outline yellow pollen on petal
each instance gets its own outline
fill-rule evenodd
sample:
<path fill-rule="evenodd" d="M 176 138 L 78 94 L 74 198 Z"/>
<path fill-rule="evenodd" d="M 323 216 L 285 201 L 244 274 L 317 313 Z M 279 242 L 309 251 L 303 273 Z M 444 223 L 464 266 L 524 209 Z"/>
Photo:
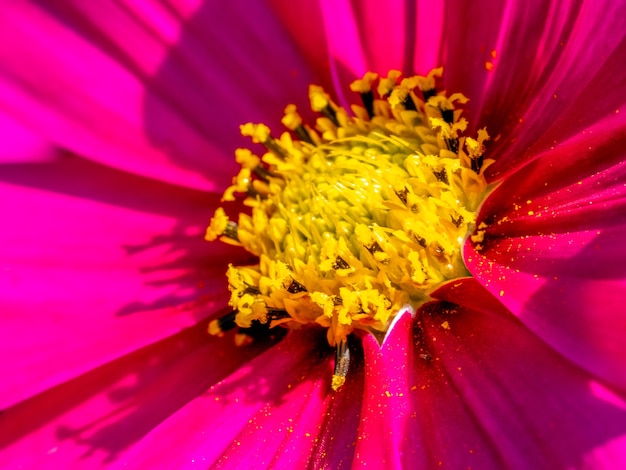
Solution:
<path fill-rule="evenodd" d="M 240 215 L 237 223 L 230 221 L 222 207 L 217 210 L 206 232 L 206 239 L 239 244 L 259 259 L 250 266 L 230 266 L 227 273 L 235 324 L 244 330 L 258 324 L 296 328 L 309 322 L 327 328 L 328 343 L 338 349 L 332 388 L 336 390 L 345 382 L 350 357 L 348 339 L 353 330 L 364 330 L 382 338 L 398 313 L 407 305 L 415 310 L 431 299 L 430 294 L 444 283 L 469 275 L 462 258 L 462 246 L 470 235 L 475 242 L 483 242 L 484 232 L 475 230 L 476 211 L 489 190 L 483 171 L 491 161 L 483 159 L 488 133 L 482 128 L 475 138 L 463 135 L 468 125 L 457 106 L 468 101 L 462 94 L 435 93 L 435 81 L 444 72 L 440 67 L 424 77 L 404 77 L 397 71 L 391 71 L 385 79 L 371 72 L 350 86 L 361 95 L 366 108 L 353 105 L 354 116 L 335 104 L 321 87 L 311 86 L 308 93 L 313 111 L 322 113 L 315 128 L 306 126 L 293 104 L 286 107 L 283 122 L 288 131 L 275 138 L 266 125 L 249 123 L 241 126 L 241 133 L 267 149 L 261 158 L 245 148 L 236 151 L 236 160 L 243 167 L 224 194 L 224 202 L 242 198 L 251 211 Z M 217 324 L 211 327 L 212 334 L 222 334 Z"/>
<path fill-rule="evenodd" d="M 209 323 L 208 331 L 210 335 L 219 336 L 223 335 L 223 332 L 219 326 L 219 324 L 218 320 L 214 320 Z"/>

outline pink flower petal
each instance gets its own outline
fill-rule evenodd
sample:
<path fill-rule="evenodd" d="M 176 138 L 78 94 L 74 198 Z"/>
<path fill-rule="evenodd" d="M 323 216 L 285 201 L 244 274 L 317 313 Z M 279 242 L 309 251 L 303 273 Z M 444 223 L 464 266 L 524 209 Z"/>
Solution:
<path fill-rule="evenodd" d="M 371 462 L 375 462 L 383 468 L 401 468 L 404 463 L 409 462 L 416 467 L 424 467 L 427 463 L 424 454 L 426 442 L 426 434 L 418 428 L 406 426 L 412 418 L 412 402 L 411 395 L 414 391 L 413 374 L 420 365 L 415 363 L 416 357 L 412 354 L 413 346 L 410 332 L 414 321 L 409 313 L 404 313 L 386 339 L 381 349 L 372 335 L 366 335 L 363 339 L 365 359 L 365 388 L 367 392 L 364 398 L 359 436 L 355 450 L 356 466 L 364 466 Z"/>
<path fill-rule="evenodd" d="M 289 35 L 289 42 L 295 46 L 304 60 L 313 70 L 320 85 L 331 88 L 332 84 L 330 77 L 330 66 L 328 54 L 328 43 L 323 25 L 324 20 L 319 2 L 279 0 L 268 0 L 275 14 L 283 27 Z"/>
<path fill-rule="evenodd" d="M 279 468 L 337 468 L 341 465 L 350 466 L 359 418 L 359 409 L 363 394 L 362 375 L 362 358 L 356 357 L 348 381 L 338 394 L 330 392 L 330 377 L 332 373 L 331 353 L 322 331 L 308 329 L 291 333 L 278 345 L 269 349 L 223 381 L 210 388 L 208 392 L 174 414 L 119 459 L 134 466 L 150 467 L 164 465 L 179 468 L 200 464 L 214 468 L 270 467 Z M 163 449 L 164 453 L 154 453 L 155 448 Z"/>
<path fill-rule="evenodd" d="M 297 46 L 300 52 L 317 73 L 321 85 L 329 89 L 333 89 L 338 100 L 345 107 L 354 94 L 349 91 L 349 84 L 356 78 L 360 78 L 367 69 L 365 54 L 362 47 L 358 21 L 355 15 L 355 10 L 350 2 L 342 0 L 335 2 L 326 1 L 308 2 L 281 0 L 271 0 L 274 10 L 291 36 L 289 40 Z"/>
<path fill-rule="evenodd" d="M 213 196 L 128 175 L 66 155 L 58 162 L 4 166 L 0 178 L 0 204 L 4 218 L 3 229 L 0 233 L 0 307 L 3 312 L 0 330 L 2 355 L 13 358 L 0 364 L 3 381 L 1 401 L 4 406 L 51 387 L 131 351 L 172 334 L 225 305 L 227 291 L 224 276 L 227 263 L 241 255 L 240 251 L 205 242 L 202 238 L 203 230 L 218 200 Z"/>
<path fill-rule="evenodd" d="M 356 7 L 349 2 L 311 4 L 273 0 L 278 12 L 304 56 L 335 85 L 340 99 L 352 101 L 347 84 L 368 69 L 384 73 L 391 68 L 400 68 L 406 73 L 425 73 L 432 67 L 444 65 L 445 89 L 464 92 L 470 99 L 466 112 L 474 127 L 487 127 L 492 137 L 489 149 L 497 161 L 488 171 L 492 180 L 512 171 L 550 146 L 581 131 L 581 122 L 592 123 L 623 105 L 624 71 L 622 64 L 626 45 L 622 20 L 626 15 L 624 4 L 589 1 L 565 5 L 558 2 L 509 2 L 500 4 L 490 1 L 468 2 L 446 2 L 443 10 L 432 2 L 417 2 L 414 6 L 403 2 L 389 2 L 383 9 L 367 4 Z M 608 92 L 597 93 L 599 85 Z"/>
<path fill-rule="evenodd" d="M 612 465 L 623 465 L 626 436 L 626 396 L 598 382 L 556 353 L 516 320 L 473 279 L 452 283 L 436 295 L 446 299 L 468 301 L 474 308 L 436 302 L 425 307 L 414 322 L 408 315 L 399 322 L 381 349 L 370 337 L 364 340 L 367 394 L 364 405 L 356 452 L 358 464 L 374 463 L 394 468 L 413 466 L 428 468 L 539 468 L 545 466 L 560 468 L 595 467 L 610 457 Z"/>
<path fill-rule="evenodd" d="M 599 125 L 567 140 L 553 150 L 547 152 L 507 179 L 488 198 L 481 210 L 479 221 L 486 222 L 485 239 L 478 250 L 471 242 L 465 246 L 465 259 L 472 274 L 496 296 L 534 332 L 567 357 L 598 376 L 619 386 L 626 387 L 626 346 L 620 335 L 626 327 L 622 306 L 626 300 L 626 272 L 624 268 L 625 250 L 622 236 L 626 227 L 626 164 L 624 160 L 624 120 L 617 113 L 606 119 Z"/>
<path fill-rule="evenodd" d="M 621 3 L 579 2 L 564 9 L 557 2 L 446 3 L 445 11 L 428 3 L 390 2 L 386 10 L 361 9 L 349 2 L 323 2 L 312 18 L 303 15 L 296 26 L 279 27 L 271 8 L 240 2 L 183 2 L 167 8 L 129 1 L 93 5 L 76 0 L 46 5 L 24 2 L 7 5 L 0 57 L 0 127 L 15 135 L 17 162 L 45 155 L 57 145 L 142 178 L 71 158 L 42 165 L 3 168 L 0 184 L 9 224 L 0 236 L 3 279 L 0 297 L 2 344 L 16 359 L 3 367 L 2 405 L 18 403 L 0 415 L 0 447 L 9 446 L 0 463 L 41 468 L 73 465 L 206 466 L 336 467 L 354 465 L 481 467 L 589 467 L 626 465 L 626 386 L 623 306 L 625 288 L 623 234 L 626 224 L 624 142 L 624 7 Z M 363 339 L 367 366 L 365 378 L 358 355 L 348 383 L 339 394 L 329 394 L 330 361 L 323 337 L 300 331 L 232 373 L 262 348 L 240 349 L 206 337 L 204 318 L 224 301 L 223 283 L 213 282 L 237 251 L 203 245 L 200 235 L 216 199 L 182 187 L 152 184 L 148 178 L 216 192 L 227 183 L 234 168 L 227 155 L 239 141 L 236 124 L 249 120 L 278 121 L 281 105 L 302 94 L 313 75 L 298 54 L 319 62 L 329 58 L 328 74 L 341 96 L 350 79 L 375 65 L 417 70 L 443 56 L 449 90 L 464 90 L 473 100 L 468 111 L 476 126 L 488 124 L 494 142 L 490 153 L 499 158 L 489 177 L 511 176 L 488 198 L 480 217 L 489 224 L 483 248 L 465 247 L 469 268 L 494 296 L 488 295 L 475 280 L 460 280 L 437 293 L 446 303 L 432 304 L 419 313 L 417 324 L 407 315 L 401 317 L 381 349 L 370 336 Z M 312 30 L 319 19 L 328 39 L 313 35 L 293 46 L 288 37 Z M 288 77 L 289 86 L 276 86 L 276 77 Z M 522 319 L 517 322 L 496 298 Z M 234 28 L 240 37 L 236 45 L 230 40 Z"/>
<path fill-rule="evenodd" d="M 482 294 L 473 289 L 473 303 L 482 305 L 479 309 L 461 308 L 449 310 L 435 304 L 422 315 L 424 336 L 434 352 L 435 360 L 439 356 L 452 383 L 505 461 L 507 466 L 538 467 L 547 462 L 553 462 L 552 467 L 595 467 L 592 454 L 618 450 L 622 453 L 612 464 L 618 466 L 625 460 L 624 448 L 626 435 L 626 394 L 612 391 L 556 353 L 517 321 L 483 290 Z M 605 391 L 604 397 L 596 389 Z M 448 328 L 442 322 L 449 321 Z"/>
<path fill-rule="evenodd" d="M 56 149 L 44 138 L 0 110 L 0 129 L 2 133 L 2 144 L 0 147 L 0 164 L 25 162 L 48 161 L 55 159 Z"/>
<path fill-rule="evenodd" d="M 207 336 L 207 322 L 203 321 L 168 338 L 112 361 L 4 411 L 0 417 L 0 467 L 7 468 L 96 468 L 125 463 L 120 455 L 173 414 L 269 345 L 261 342 L 246 348 L 237 348 L 231 338 L 224 339 Z M 162 453 L 162 448 L 150 448 L 150 453 L 160 459 L 160 466 L 167 466 L 163 455 L 181 456 L 175 451 Z M 204 423 L 210 422 L 212 416 L 201 416 Z M 184 438 L 186 431 L 170 438 Z"/>
<path fill-rule="evenodd" d="M 592 0 L 578 3 L 546 2 L 455 2 L 447 3 L 446 26 L 443 35 L 447 51 L 443 59 L 446 71 L 444 76 L 447 90 L 463 91 L 470 99 L 466 113 L 475 127 L 486 126 L 493 138 L 488 151 L 498 160 L 488 171 L 492 180 L 506 174 L 547 148 L 579 131 L 581 122 L 593 122 L 623 105 L 625 95 L 623 58 L 626 51 L 626 30 L 622 19 L 626 16 L 626 5 L 620 2 L 599 2 Z"/>
<path fill-rule="evenodd" d="M 423 1 L 407 2 L 396 0 L 386 2 L 383 9 L 375 2 L 362 2 L 357 4 L 347 1 L 322 1 L 318 3 L 278 0 L 272 0 L 276 12 L 291 34 L 291 39 L 298 47 L 307 60 L 321 76 L 322 83 L 326 86 L 333 86 L 341 103 L 358 101 L 349 90 L 349 84 L 356 78 L 360 78 L 367 70 L 385 74 L 392 69 L 400 69 L 407 74 L 420 73 L 425 74 L 433 68 L 439 66 L 439 50 L 443 20 L 443 4 Z"/>
<path fill-rule="evenodd" d="M 101 2 L 95 4 L 78 1 L 48 3 L 44 6 L 27 2 L 13 2 L 3 9 L 4 26 L 0 32 L 0 40 L 11 47 L 0 47 L 0 103 L 7 112 L 54 143 L 93 160 L 145 176 L 185 186 L 217 191 L 229 183 L 235 168 L 231 154 L 236 145 L 248 142 L 238 135 L 238 124 L 252 120 L 263 120 L 278 126 L 283 107 L 298 96 L 303 107 L 308 101 L 306 90 L 313 77 L 268 7 L 260 3 L 248 4 L 208 2 L 194 9 L 155 7 L 149 8 L 130 0 L 123 2 Z M 230 40 L 234 26 L 238 30 L 239 41 Z M 248 14 L 239 15 L 244 6 Z"/>
<path fill-rule="evenodd" d="M 568 358 L 597 376 L 621 387 L 626 387 L 625 359 L 626 351 L 622 333 L 626 327 L 623 311 L 625 286 L 623 262 L 609 265 L 605 274 L 602 269 L 601 262 L 614 263 L 615 256 L 623 259 L 623 232 L 626 226 L 620 228 L 598 236 L 583 234 L 548 238 L 512 239 L 505 245 L 500 243 L 499 249 L 508 251 L 511 261 L 502 263 L 494 260 L 489 256 L 474 254 L 468 256 L 469 267 L 476 277 L 535 333 Z M 542 254 L 570 242 L 581 251 L 579 255 L 548 258 L 542 263 Z M 535 265 L 536 271 L 522 271 L 522 264 Z M 611 279 L 617 274 L 621 275 L 620 279 Z M 599 253 L 598 260 L 594 253 Z"/>
<path fill-rule="evenodd" d="M 555 38 L 553 46 L 554 52 L 547 67 L 542 70 L 533 89 L 520 93 L 520 100 L 526 100 L 525 107 L 505 102 L 494 105 L 488 102 L 485 106 L 492 109 L 519 109 L 508 121 L 510 132 L 503 128 L 500 132 L 511 136 L 501 140 L 492 151 L 498 156 L 496 164 L 489 170 L 492 177 L 507 173 L 520 164 L 554 145 L 583 131 L 586 126 L 599 123 L 605 117 L 624 107 L 626 94 L 625 75 L 622 60 L 626 51 L 626 44 L 622 18 L 626 15 L 625 5 L 618 3 L 605 4 L 589 1 L 584 3 L 571 26 L 571 32 L 564 37 Z M 597 94 L 598 87 L 606 91 Z M 497 121 L 496 111 L 492 120 Z M 543 129 L 543 133 L 538 133 L 537 129 Z M 490 120 L 486 124 L 492 126 Z"/>

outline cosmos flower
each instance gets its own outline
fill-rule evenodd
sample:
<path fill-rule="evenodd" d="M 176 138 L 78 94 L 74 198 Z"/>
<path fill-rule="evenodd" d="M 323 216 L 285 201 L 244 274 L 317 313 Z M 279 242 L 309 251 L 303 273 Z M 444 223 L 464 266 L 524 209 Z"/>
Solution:
<path fill-rule="evenodd" d="M 75 2 L 13 2 L 3 6 L 0 53 L 1 190 L 4 219 L 0 259 L 1 365 L 0 465 L 4 468 L 178 467 L 353 467 L 620 468 L 626 459 L 626 377 L 624 231 L 626 227 L 626 68 L 626 9 L 621 2 L 384 2 L 243 2 Z M 472 136 L 485 126 L 491 137 L 485 154 L 495 162 L 483 171 L 488 182 L 498 183 L 477 214 L 475 237 L 464 244 L 463 258 L 471 276 L 444 285 L 413 315 L 399 314 L 381 346 L 373 335 L 362 334 L 354 341 L 347 382 L 335 393 L 331 388 L 334 354 L 322 328 L 276 329 L 244 347 L 206 333 L 209 322 L 223 314 L 228 298 L 225 268 L 252 262 L 241 249 L 203 241 L 204 229 L 237 169 L 231 153 L 247 143 L 238 133 L 240 123 L 261 121 L 278 130 L 284 104 L 308 107 L 308 84 L 321 84 L 342 105 L 352 100 L 348 85 L 369 70 L 423 74 L 442 64 L 442 88 L 471 98 L 463 109 Z"/>

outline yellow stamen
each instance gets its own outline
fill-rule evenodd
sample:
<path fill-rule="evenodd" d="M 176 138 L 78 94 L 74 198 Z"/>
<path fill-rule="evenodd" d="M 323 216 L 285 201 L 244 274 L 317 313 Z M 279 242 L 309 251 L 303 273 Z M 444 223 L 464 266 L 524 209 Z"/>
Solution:
<path fill-rule="evenodd" d="M 311 85 L 309 89 L 309 94 L 311 105 L 312 110 L 318 112 L 323 111 L 326 107 L 330 105 L 330 100 L 329 96 L 321 86 Z"/>
<path fill-rule="evenodd" d="M 235 156 L 236 162 L 246 169 L 252 170 L 259 166 L 261 162 L 260 158 L 252 153 L 249 149 L 242 148 L 235 150 Z"/>
<path fill-rule="evenodd" d="M 468 155 L 472 158 L 478 158 L 482 156 L 484 151 L 484 147 L 483 143 L 487 140 L 489 140 L 489 136 L 487 133 L 485 128 L 478 130 L 478 141 L 468 136 L 465 141 L 466 147 L 468 151 Z"/>
<path fill-rule="evenodd" d="M 349 368 L 350 358 L 350 351 L 346 340 L 344 340 L 339 344 L 337 345 L 334 372 L 332 378 L 331 385 L 334 391 L 337 391 L 340 387 L 344 385 Z"/>
<path fill-rule="evenodd" d="M 389 96 L 394 88 L 397 86 L 397 82 L 402 73 L 397 70 L 392 70 L 388 72 L 387 77 L 380 80 L 377 91 L 381 97 L 385 98 Z"/>
<path fill-rule="evenodd" d="M 443 67 L 432 69 L 426 77 L 417 77 L 417 82 L 419 87 L 423 92 L 427 92 L 431 90 L 435 90 L 435 79 L 443 75 Z"/>
<path fill-rule="evenodd" d="M 489 189 L 482 172 L 491 161 L 483 159 L 484 143 L 490 136 L 481 128 L 476 139 L 462 135 L 468 124 L 454 104 L 468 101 L 462 94 L 434 94 L 435 78 L 441 76 L 442 69 L 436 69 L 425 77 L 400 78 L 400 72 L 392 71 L 377 86 L 382 99 L 372 105 L 372 89 L 378 75 L 370 73 L 350 87 L 368 98 L 368 111 L 356 106 L 354 118 L 335 104 L 321 87 L 311 86 L 309 92 L 312 109 L 325 115 L 316 122 L 319 134 L 306 126 L 292 104 L 285 109 L 283 124 L 301 139 L 295 141 L 288 132 L 275 139 L 266 125 L 249 123 L 241 127 L 242 134 L 270 150 L 260 158 L 241 148 L 235 153 L 242 169 L 224 195 L 225 202 L 235 199 L 235 194 L 243 194 L 252 214 L 241 214 L 235 225 L 220 207 L 207 230 L 206 240 L 221 240 L 241 245 L 260 259 L 254 266 L 229 266 L 228 277 L 236 324 L 246 329 L 257 323 L 293 327 L 312 322 L 328 329 L 328 342 L 337 348 L 337 363 L 331 386 L 336 390 L 345 382 L 349 361 L 348 336 L 357 328 L 382 338 L 398 312 L 408 305 L 415 309 L 430 299 L 429 294 L 443 283 L 468 275 L 461 255 L 465 238 L 474 233 L 476 212 Z M 424 93 L 424 100 L 412 91 L 419 87 Z M 215 326 L 210 332 L 220 334 L 221 330 Z"/>
<path fill-rule="evenodd" d="M 297 113 L 297 109 L 295 105 L 291 104 L 286 107 L 284 112 L 285 114 L 281 122 L 287 128 L 294 131 L 303 123 L 301 116 Z"/>
<path fill-rule="evenodd" d="M 359 93 L 366 93 L 372 91 L 372 85 L 378 78 L 378 74 L 372 72 L 368 72 L 364 75 L 363 79 L 355 80 L 350 86 L 351 91 Z"/>
<path fill-rule="evenodd" d="M 269 127 L 263 124 L 256 124 L 248 123 L 239 127 L 243 136 L 247 136 L 251 137 L 254 143 L 263 143 L 267 142 L 270 138 L 271 133 Z"/>
<path fill-rule="evenodd" d="M 218 208 L 215 213 L 208 228 L 207 227 L 205 238 L 208 241 L 213 241 L 221 237 L 229 222 L 228 218 L 222 208 Z"/>

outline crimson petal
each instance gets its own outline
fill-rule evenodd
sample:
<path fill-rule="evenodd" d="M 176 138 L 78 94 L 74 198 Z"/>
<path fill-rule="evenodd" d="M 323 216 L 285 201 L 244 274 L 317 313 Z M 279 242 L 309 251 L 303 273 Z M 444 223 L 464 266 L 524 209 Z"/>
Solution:
<path fill-rule="evenodd" d="M 0 102 L 11 118 L 56 145 L 103 164 L 177 185 L 219 192 L 229 183 L 235 168 L 231 155 L 235 145 L 247 142 L 238 135 L 238 124 L 252 120 L 268 121 L 279 129 L 280 108 L 300 95 L 302 104 L 306 103 L 305 90 L 314 77 L 289 41 L 271 9 L 263 3 L 205 2 L 200 5 L 177 2 L 170 6 L 149 6 L 129 0 L 118 2 L 108 0 L 102 2 L 60 1 L 41 3 L 24 1 L 12 2 L 3 7 L 3 27 L 0 33 Z M 268 117 L 266 109 L 275 109 L 278 114 Z M 281 87 L 276 77 L 289 77 Z M 240 38 L 232 42 L 235 29 Z M 258 73 L 268 68 L 272 73 Z"/>
<path fill-rule="evenodd" d="M 56 161 L 45 163 L 4 165 L 0 177 L 0 204 L 5 222 L 0 233 L 0 257 L 2 261 L 0 303 L 3 312 L 0 331 L 2 354 L 13 359 L 1 362 L 0 371 L 4 375 L 0 405 L 7 406 L 188 327 L 225 304 L 227 296 L 224 274 L 228 262 L 237 259 L 238 251 L 208 244 L 201 239 L 208 211 L 218 203 L 217 197 L 127 174 L 69 155 L 62 155 Z"/>
<path fill-rule="evenodd" d="M 392 467 L 497 468 L 592 467 L 605 463 L 607 458 L 623 460 L 626 443 L 626 397 L 584 372 L 555 352 L 518 321 L 473 279 L 448 285 L 435 294 L 445 300 L 431 303 L 418 312 L 416 320 L 407 315 L 399 322 L 381 349 L 374 340 L 364 340 L 367 397 L 363 408 L 359 442 L 356 451 L 358 461 L 363 465 L 373 461 Z M 454 304 L 447 299 L 453 299 L 468 306 Z"/>
<path fill-rule="evenodd" d="M 626 299 L 626 272 L 624 265 L 626 254 L 622 235 L 626 229 L 626 164 L 624 160 L 624 132 L 626 120 L 621 113 L 613 113 L 598 125 L 567 140 L 553 150 L 547 152 L 505 180 L 487 199 L 479 215 L 479 223 L 486 222 L 484 241 L 466 244 L 465 258 L 469 270 L 493 295 L 497 297 L 534 332 L 567 357 L 600 377 L 626 389 L 626 345 L 620 336 L 626 325 L 622 307 Z"/>
<path fill-rule="evenodd" d="M 163 464 L 164 454 L 168 455 L 167 465 L 177 467 L 198 463 L 216 468 L 268 467 L 283 468 L 337 468 L 351 464 L 359 419 L 359 410 L 363 394 L 362 357 L 355 348 L 356 357 L 347 382 L 338 394 L 330 392 L 330 379 L 332 372 L 332 350 L 328 347 L 323 331 L 314 327 L 289 333 L 280 344 L 269 349 L 177 412 L 134 446 L 132 450 L 123 456 L 123 460 L 135 466 L 153 467 Z M 155 448 L 162 449 L 157 454 Z"/>
<path fill-rule="evenodd" d="M 121 455 L 174 413 L 271 344 L 266 341 L 247 348 L 236 347 L 233 342 L 206 335 L 207 321 L 202 321 L 195 326 L 107 363 L 7 409 L 0 416 L 0 465 L 4 468 L 65 468 L 77 466 L 95 468 L 123 462 Z M 162 448 L 155 454 L 164 465 Z M 180 455 L 172 451 L 172 458 Z M 203 416 L 204 422 L 212 417 Z"/>

